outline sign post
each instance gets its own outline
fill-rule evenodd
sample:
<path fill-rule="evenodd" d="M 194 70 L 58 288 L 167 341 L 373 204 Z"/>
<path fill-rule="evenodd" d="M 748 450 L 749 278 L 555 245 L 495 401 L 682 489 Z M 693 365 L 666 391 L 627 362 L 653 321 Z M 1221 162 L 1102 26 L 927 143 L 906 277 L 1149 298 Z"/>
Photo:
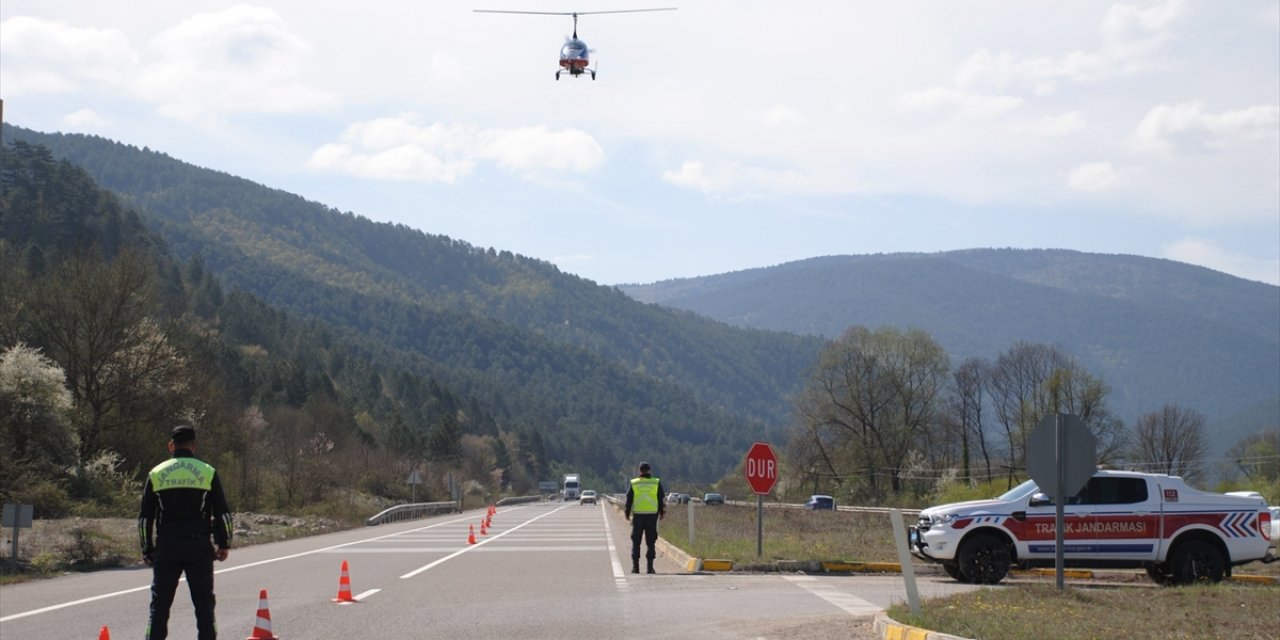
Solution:
<path fill-rule="evenodd" d="M 420 475 L 417 469 L 414 468 L 407 479 L 407 483 L 411 486 L 411 503 L 416 503 L 416 490 L 417 486 L 423 483 Z"/>
<path fill-rule="evenodd" d="M 778 463 L 777 458 L 771 446 L 764 442 L 755 442 L 749 450 L 744 463 L 744 475 L 753 492 L 757 495 L 757 557 L 762 556 L 763 525 L 763 496 L 768 495 L 776 485 L 778 470 Z"/>
<path fill-rule="evenodd" d="M 19 549 L 18 542 L 19 528 L 31 528 L 33 517 L 33 504 L 3 504 L 2 520 L 0 526 L 13 528 L 12 543 L 12 559 L 16 564 Z"/>
<path fill-rule="evenodd" d="M 1055 560 L 1057 589 L 1064 590 L 1064 504 L 1067 496 L 1073 494 L 1086 484 L 1096 469 L 1096 438 L 1085 426 L 1080 417 L 1070 414 L 1052 414 L 1044 417 L 1028 437 L 1026 449 L 1026 465 L 1028 473 L 1042 492 L 1053 497 L 1055 508 Z"/>

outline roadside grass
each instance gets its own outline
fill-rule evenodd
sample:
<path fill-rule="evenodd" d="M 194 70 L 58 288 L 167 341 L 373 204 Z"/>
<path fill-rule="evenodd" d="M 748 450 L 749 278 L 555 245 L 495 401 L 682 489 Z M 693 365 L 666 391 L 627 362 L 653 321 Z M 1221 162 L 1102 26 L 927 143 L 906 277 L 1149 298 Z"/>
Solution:
<path fill-rule="evenodd" d="M 1277 588 L 1224 583 L 1171 588 L 1131 586 L 1070 586 L 1060 593 L 1051 583 L 1006 585 L 922 602 L 921 616 L 912 616 L 904 603 L 894 604 L 886 613 L 896 622 L 962 637 L 984 640 L 1021 640 L 1027 638 L 1052 638 L 1056 640 L 1093 640 L 1101 638 L 1122 637 L 1131 639 L 1194 640 L 1217 638 L 1275 640 L 1280 632 L 1280 592 Z"/>
<path fill-rule="evenodd" d="M 787 508 L 764 508 L 763 554 L 757 555 L 756 508 L 735 505 L 713 506 L 694 505 L 694 543 L 690 546 L 687 506 L 670 505 L 659 533 L 670 542 L 696 557 L 733 560 L 736 566 L 749 566 L 753 563 L 797 560 L 881 562 L 897 561 L 889 514 L 833 511 L 809 511 Z M 913 522 L 914 515 L 904 514 L 904 522 Z"/>

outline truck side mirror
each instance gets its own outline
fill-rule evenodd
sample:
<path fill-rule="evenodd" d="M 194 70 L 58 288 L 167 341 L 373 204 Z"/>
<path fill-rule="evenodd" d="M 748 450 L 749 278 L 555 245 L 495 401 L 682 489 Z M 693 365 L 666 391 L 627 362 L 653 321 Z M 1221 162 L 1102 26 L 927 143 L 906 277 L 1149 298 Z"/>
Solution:
<path fill-rule="evenodd" d="M 1029 506 L 1046 506 L 1052 504 L 1052 500 L 1044 493 L 1036 493 L 1031 496 L 1029 503 Z"/>

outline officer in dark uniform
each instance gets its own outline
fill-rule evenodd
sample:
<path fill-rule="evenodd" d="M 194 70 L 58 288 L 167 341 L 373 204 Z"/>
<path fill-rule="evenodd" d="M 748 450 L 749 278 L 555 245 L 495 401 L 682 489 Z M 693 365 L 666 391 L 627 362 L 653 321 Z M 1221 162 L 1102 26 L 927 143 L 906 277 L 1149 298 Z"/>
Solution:
<path fill-rule="evenodd" d="M 627 491 L 624 512 L 625 517 L 632 522 L 632 573 L 639 573 L 640 543 L 643 535 L 646 545 L 647 573 L 654 574 L 654 561 L 656 557 L 657 522 L 665 516 L 665 505 L 662 497 L 666 494 L 659 479 L 651 476 L 651 466 L 646 461 L 639 464 L 639 477 L 633 478 Z"/>
<path fill-rule="evenodd" d="M 195 429 L 187 424 L 174 427 L 168 446 L 172 458 L 154 467 L 147 478 L 138 521 L 143 559 L 153 570 L 150 611 L 146 639 L 163 640 L 167 637 L 167 626 L 171 607 L 180 577 L 185 574 L 195 610 L 199 640 L 216 640 L 215 603 L 213 572 L 213 559 L 224 561 L 228 557 L 232 533 L 232 518 L 220 479 L 213 467 L 194 457 L 196 442 Z"/>

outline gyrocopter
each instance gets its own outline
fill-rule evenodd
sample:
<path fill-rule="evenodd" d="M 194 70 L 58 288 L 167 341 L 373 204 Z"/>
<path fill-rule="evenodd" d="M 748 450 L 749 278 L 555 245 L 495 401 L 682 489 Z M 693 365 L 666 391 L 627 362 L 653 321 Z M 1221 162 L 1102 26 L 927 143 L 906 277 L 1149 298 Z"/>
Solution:
<path fill-rule="evenodd" d="M 588 73 L 594 81 L 596 77 L 596 70 L 589 67 L 589 54 L 595 50 L 589 49 L 586 43 L 578 37 L 577 30 L 578 17 L 583 15 L 631 13 L 677 10 L 676 7 L 655 8 L 575 12 L 552 12 L 474 9 L 478 13 L 494 13 L 572 16 L 574 24 L 573 35 L 566 38 L 560 50 L 559 57 L 559 68 L 555 74 L 556 81 L 560 79 L 561 73 L 567 71 L 572 78 Z"/>

